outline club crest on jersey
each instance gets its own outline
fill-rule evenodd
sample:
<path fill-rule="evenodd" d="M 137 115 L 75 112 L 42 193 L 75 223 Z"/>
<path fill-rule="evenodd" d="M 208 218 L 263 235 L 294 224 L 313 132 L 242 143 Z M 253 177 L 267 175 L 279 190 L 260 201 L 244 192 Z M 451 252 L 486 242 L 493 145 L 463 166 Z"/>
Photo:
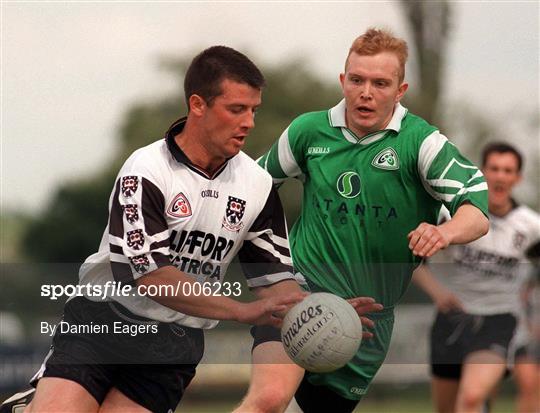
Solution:
<path fill-rule="evenodd" d="M 382 169 L 389 170 L 395 170 L 399 169 L 399 159 L 396 152 L 393 148 L 386 148 L 380 152 L 373 158 L 372 162 L 372 166 Z"/>
<path fill-rule="evenodd" d="M 522 233 L 518 231 L 517 230 L 514 234 L 513 239 L 513 244 L 516 249 L 521 249 L 526 239 L 526 236 Z"/>
<path fill-rule="evenodd" d="M 228 199 L 225 216 L 224 215 L 222 226 L 223 227 L 230 231 L 238 232 L 243 226 L 243 224 L 241 221 L 244 215 L 245 209 L 246 201 L 241 199 L 229 196 Z"/>
<path fill-rule="evenodd" d="M 167 212 L 170 216 L 178 218 L 183 218 L 188 217 L 192 215 L 192 210 L 189 202 L 184 194 L 181 191 L 173 200 L 168 207 Z"/>
<path fill-rule="evenodd" d="M 146 272 L 149 266 L 149 261 L 146 255 L 138 255 L 140 256 L 130 257 L 129 259 L 136 272 L 141 274 Z"/>
<path fill-rule="evenodd" d="M 136 230 L 128 231 L 126 235 L 128 247 L 133 249 L 136 250 L 140 250 L 144 245 L 145 239 L 141 228 Z"/>
<path fill-rule="evenodd" d="M 360 194 L 361 190 L 361 184 L 360 177 L 357 172 L 352 171 L 348 171 L 343 173 L 338 177 L 336 186 L 338 192 L 342 197 L 347 198 L 354 198 Z"/>
<path fill-rule="evenodd" d="M 122 205 L 122 208 L 124 212 L 127 221 L 131 224 L 132 224 L 138 220 L 139 218 L 137 205 L 133 204 L 128 204 L 126 205 Z"/>
<path fill-rule="evenodd" d="M 137 176 L 124 176 L 123 178 L 122 176 L 121 189 L 122 195 L 127 198 L 132 197 L 138 189 L 139 181 Z"/>

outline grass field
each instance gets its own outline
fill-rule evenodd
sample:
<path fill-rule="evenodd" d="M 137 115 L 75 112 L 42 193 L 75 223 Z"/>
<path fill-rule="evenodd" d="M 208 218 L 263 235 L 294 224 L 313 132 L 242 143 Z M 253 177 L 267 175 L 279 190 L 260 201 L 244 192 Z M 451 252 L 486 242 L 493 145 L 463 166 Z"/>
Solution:
<path fill-rule="evenodd" d="M 421 389 L 402 389 L 390 391 L 386 390 L 376 389 L 363 400 L 355 411 L 361 413 L 432 413 L 433 411 L 429 397 L 429 388 L 423 385 Z M 193 398 L 188 395 L 182 402 L 175 413 L 229 413 L 236 407 L 242 396 L 243 392 L 233 391 L 232 394 L 225 395 L 221 394 L 218 398 L 207 393 L 206 397 L 200 394 Z M 498 397 L 492 409 L 491 413 L 514 413 L 514 399 L 508 390 Z M 10 394 L 1 394 L 0 401 L 12 395 Z"/>
<path fill-rule="evenodd" d="M 358 406 L 355 412 L 362 413 L 430 413 L 434 411 L 431 404 L 429 383 L 397 386 L 381 384 L 373 385 L 368 393 Z M 199 413 L 222 413 L 231 412 L 241 399 L 244 393 L 244 389 L 231 390 L 226 393 L 215 393 L 211 396 L 196 392 L 194 397 L 188 393 L 176 412 Z M 514 403 L 515 387 L 511 381 L 504 381 L 499 391 L 499 395 L 492 406 L 491 413 L 511 413 L 515 412 Z M 208 399 L 212 397 L 212 402 Z"/>
<path fill-rule="evenodd" d="M 397 395 L 387 400 L 366 400 L 359 405 L 355 412 L 362 413 L 432 413 L 433 411 L 430 400 L 416 397 L 412 398 L 408 398 L 405 390 L 401 395 Z M 198 402 L 190 402 L 184 403 L 175 411 L 178 413 L 224 413 L 231 412 L 236 405 L 236 400 L 231 402 L 213 403 L 206 404 Z M 496 401 L 495 405 L 493 406 L 492 413 L 511 413 L 514 411 L 512 398 L 505 396 Z M 402 398 L 397 397 L 402 396 Z"/>

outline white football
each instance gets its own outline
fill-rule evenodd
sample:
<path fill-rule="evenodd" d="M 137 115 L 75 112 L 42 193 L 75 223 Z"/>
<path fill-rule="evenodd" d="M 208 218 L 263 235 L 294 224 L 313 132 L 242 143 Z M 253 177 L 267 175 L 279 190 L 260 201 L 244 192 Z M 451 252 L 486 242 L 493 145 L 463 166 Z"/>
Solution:
<path fill-rule="evenodd" d="M 313 293 L 289 310 L 284 319 L 281 330 L 282 343 L 288 356 L 297 364 L 310 372 L 328 372 L 333 371 L 343 366 L 357 353 L 362 337 L 362 325 L 356 310 L 345 300 L 335 295 L 328 293 Z"/>

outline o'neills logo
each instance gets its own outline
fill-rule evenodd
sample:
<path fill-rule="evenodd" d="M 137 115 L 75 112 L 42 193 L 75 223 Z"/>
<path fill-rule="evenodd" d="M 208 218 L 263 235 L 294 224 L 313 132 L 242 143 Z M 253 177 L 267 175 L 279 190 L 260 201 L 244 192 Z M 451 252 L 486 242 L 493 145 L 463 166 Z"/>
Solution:
<path fill-rule="evenodd" d="M 320 304 L 315 307 L 311 306 L 301 312 L 296 318 L 289 328 L 282 337 L 283 343 L 286 347 L 289 347 L 291 341 L 299 332 L 302 326 L 307 323 L 312 319 L 322 314 L 323 311 Z"/>

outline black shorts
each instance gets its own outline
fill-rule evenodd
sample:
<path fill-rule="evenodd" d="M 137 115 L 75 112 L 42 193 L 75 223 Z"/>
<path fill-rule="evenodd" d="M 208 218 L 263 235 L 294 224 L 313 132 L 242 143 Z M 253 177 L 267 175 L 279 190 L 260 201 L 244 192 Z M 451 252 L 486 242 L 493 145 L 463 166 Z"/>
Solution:
<path fill-rule="evenodd" d="M 281 342 L 281 333 L 280 329 L 272 326 L 255 326 L 251 328 L 250 332 L 254 340 L 253 343 L 252 350 L 257 346 L 262 343 L 274 341 Z"/>
<path fill-rule="evenodd" d="M 514 363 L 528 363 L 532 362 L 540 365 L 540 343 L 534 343 L 532 342 L 525 345 L 520 346 L 515 350 L 514 357 Z"/>
<path fill-rule="evenodd" d="M 435 321 L 431 329 L 431 369 L 432 375 L 443 378 L 456 379 L 461 378 L 461 367 L 466 357 L 471 353 L 482 350 L 488 350 L 499 354 L 502 358 L 506 359 L 517 321 L 514 315 L 509 313 L 484 316 L 478 316 L 460 312 L 451 312 L 446 314 L 438 313 Z"/>
<path fill-rule="evenodd" d="M 297 390 L 294 397 L 299 406 L 304 413 L 321 413 L 325 412 L 342 413 L 349 413 L 353 411 L 359 403 L 359 400 L 353 400 L 344 398 L 326 386 L 318 386 L 311 384 L 305 375 Z"/>
<path fill-rule="evenodd" d="M 133 401 L 153 412 L 166 412 L 175 410 L 186 388 L 194 376 L 196 367 L 204 353 L 204 338 L 202 330 L 172 324 L 162 323 L 132 314 L 125 308 L 116 303 L 91 301 L 83 297 L 76 297 L 65 304 L 63 319 L 56 329 L 51 348 L 40 371 L 32 381 L 34 386 L 41 377 L 56 377 L 74 381 L 82 386 L 101 404 L 112 387 L 116 388 Z"/>

